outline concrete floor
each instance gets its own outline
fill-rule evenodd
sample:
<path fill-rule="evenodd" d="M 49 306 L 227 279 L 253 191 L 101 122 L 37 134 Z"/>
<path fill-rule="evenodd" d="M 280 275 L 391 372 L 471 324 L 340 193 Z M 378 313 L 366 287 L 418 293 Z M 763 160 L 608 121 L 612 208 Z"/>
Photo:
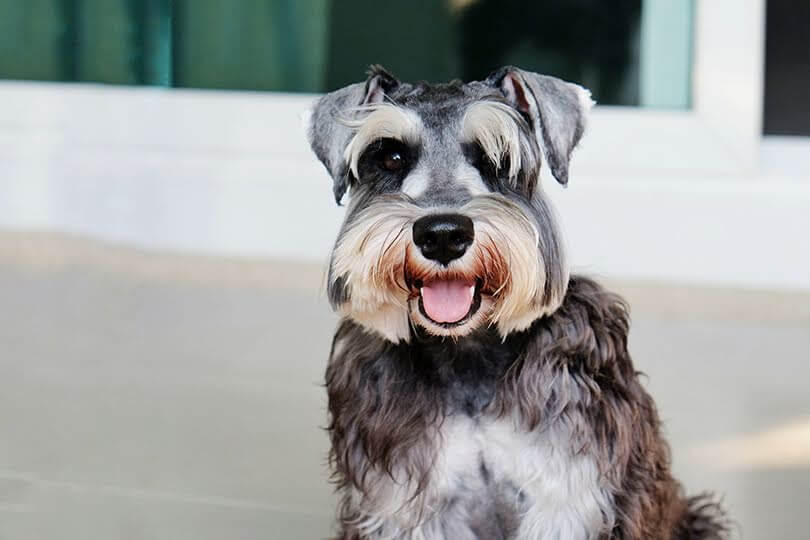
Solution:
<path fill-rule="evenodd" d="M 321 292 L 322 266 L 146 253 L 59 235 L 0 233 L 0 540 L 221 539 L 309 539 L 326 537 L 331 531 L 333 499 L 325 470 L 324 391 L 320 386 L 334 319 Z M 810 294 L 716 290 L 661 284 L 617 283 L 635 308 L 630 347 L 659 405 L 674 451 L 676 470 L 691 493 L 710 488 L 722 495 L 737 525 L 737 539 L 810 539 L 810 329 Z"/>

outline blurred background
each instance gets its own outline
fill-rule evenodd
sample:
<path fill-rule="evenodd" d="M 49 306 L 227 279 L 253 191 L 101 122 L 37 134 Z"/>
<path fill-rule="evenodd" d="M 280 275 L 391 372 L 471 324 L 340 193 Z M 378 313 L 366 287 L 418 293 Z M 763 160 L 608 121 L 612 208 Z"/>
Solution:
<path fill-rule="evenodd" d="M 323 294 L 324 265 L 343 214 L 332 199 L 329 178 L 307 147 L 299 117 L 319 94 L 364 79 L 368 64 L 380 62 L 404 80 L 480 79 L 504 63 L 558 76 L 589 86 L 599 104 L 573 163 L 569 189 L 543 179 L 559 213 L 575 270 L 595 276 L 627 297 L 634 311 L 630 347 L 658 406 L 674 450 L 674 468 L 691 494 L 709 488 L 722 495 L 736 524 L 735 539 L 805 539 L 810 529 L 810 84 L 810 4 L 805 0 L 426 0 L 403 3 L 358 0 L 0 0 L 0 539 L 311 539 L 330 535 L 335 501 L 326 471 L 325 400 L 322 379 L 335 319 Z"/>

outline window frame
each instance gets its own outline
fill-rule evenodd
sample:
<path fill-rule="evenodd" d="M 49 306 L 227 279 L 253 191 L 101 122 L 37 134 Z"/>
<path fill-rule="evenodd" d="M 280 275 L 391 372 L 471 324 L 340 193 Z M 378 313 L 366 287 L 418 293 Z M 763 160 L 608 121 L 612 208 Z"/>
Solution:
<path fill-rule="evenodd" d="M 692 108 L 688 110 L 660 110 L 637 107 L 596 107 L 592 115 L 591 126 L 576 160 L 576 172 L 587 175 L 618 174 L 647 177 L 687 173 L 694 171 L 724 175 L 749 175 L 757 168 L 761 130 L 764 63 L 764 26 L 765 0 L 699 0 L 695 6 L 694 50 L 692 80 Z"/>
<path fill-rule="evenodd" d="M 589 129 L 576 155 L 573 167 L 577 174 L 592 175 L 619 174 L 637 176 L 668 175 L 696 170 L 724 174 L 749 174 L 757 164 L 758 147 L 761 140 L 763 81 L 765 0 L 703 0 L 695 4 L 694 49 L 691 110 L 668 110 L 621 106 L 598 106 L 592 111 Z M 77 137 L 88 142 L 129 144 L 176 149 L 226 147 L 237 152 L 265 151 L 276 155 L 310 157 L 299 138 L 280 135 L 300 132 L 299 114 L 310 106 L 315 96 L 309 94 L 265 93 L 146 88 L 112 87 L 89 84 L 29 83 L 0 81 L 0 98 L 14 107 L 0 109 L 0 126 L 19 125 L 27 131 L 41 127 L 64 135 L 65 139 Z M 116 100 L 101 117 L 90 102 L 106 102 L 103 90 Z M 127 115 L 128 129 L 110 134 L 107 123 L 117 123 L 122 114 Z M 74 108 L 75 116 L 89 119 L 95 126 L 69 125 L 69 108 Z M 240 126 L 228 123 L 227 138 L 221 132 L 223 118 L 240 115 Z M 274 115 L 273 129 L 256 119 L 263 112 Z M 49 119 L 42 114 L 43 109 L 57 112 Z M 96 134 L 87 128 L 98 127 Z"/>

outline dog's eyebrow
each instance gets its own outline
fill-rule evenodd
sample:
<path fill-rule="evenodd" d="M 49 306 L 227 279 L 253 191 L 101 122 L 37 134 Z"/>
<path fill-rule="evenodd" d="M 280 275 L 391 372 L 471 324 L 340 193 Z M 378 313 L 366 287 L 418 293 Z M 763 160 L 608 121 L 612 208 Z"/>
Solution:
<path fill-rule="evenodd" d="M 495 101 L 483 101 L 474 103 L 468 107 L 462 120 L 461 135 L 462 139 L 469 141 L 478 141 L 486 156 L 499 168 L 505 155 L 510 159 L 509 178 L 516 179 L 521 167 L 521 139 L 518 125 L 519 115 L 513 108 L 506 104 Z"/>
<path fill-rule="evenodd" d="M 346 111 L 353 116 L 341 117 L 340 122 L 356 132 L 348 144 L 344 152 L 344 158 L 354 176 L 358 178 L 358 163 L 361 155 L 365 148 L 374 141 L 383 138 L 391 138 L 400 140 L 407 143 L 416 143 L 419 139 L 419 134 L 424 127 L 420 117 L 413 111 L 390 103 L 382 102 L 355 107 Z"/>

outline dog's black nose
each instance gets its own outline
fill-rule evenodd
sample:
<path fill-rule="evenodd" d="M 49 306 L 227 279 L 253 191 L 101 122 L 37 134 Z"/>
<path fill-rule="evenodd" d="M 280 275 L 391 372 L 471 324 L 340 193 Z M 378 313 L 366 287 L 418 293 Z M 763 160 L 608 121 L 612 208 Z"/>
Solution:
<path fill-rule="evenodd" d="M 437 261 L 445 265 L 463 255 L 474 240 L 474 228 L 472 220 L 465 216 L 457 214 L 441 214 L 422 217 L 413 224 L 413 240 L 426 258 Z"/>

